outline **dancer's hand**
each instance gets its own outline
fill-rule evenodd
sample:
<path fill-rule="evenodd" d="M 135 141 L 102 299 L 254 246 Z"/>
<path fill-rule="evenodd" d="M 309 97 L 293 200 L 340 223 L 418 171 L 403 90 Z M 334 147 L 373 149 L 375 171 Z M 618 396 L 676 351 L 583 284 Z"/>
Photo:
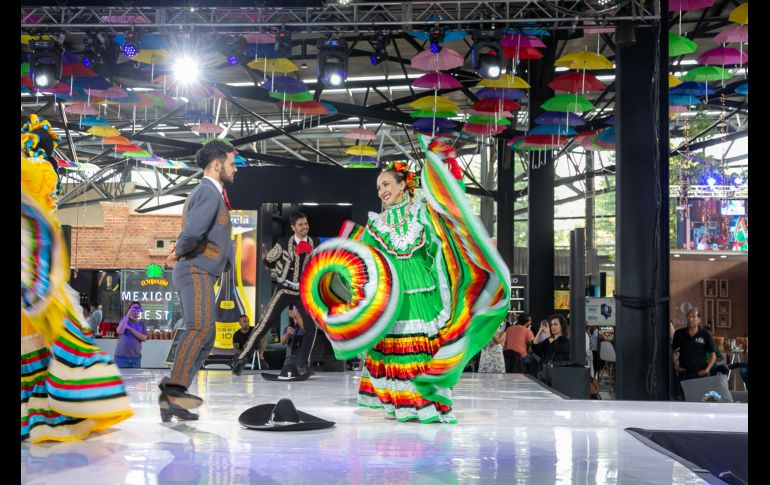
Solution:
<path fill-rule="evenodd" d="M 175 242 L 171 244 L 171 246 L 170 250 L 167 256 L 167 264 L 172 267 L 174 263 L 178 261 L 178 256 L 177 256 L 175 251 L 176 247 Z"/>

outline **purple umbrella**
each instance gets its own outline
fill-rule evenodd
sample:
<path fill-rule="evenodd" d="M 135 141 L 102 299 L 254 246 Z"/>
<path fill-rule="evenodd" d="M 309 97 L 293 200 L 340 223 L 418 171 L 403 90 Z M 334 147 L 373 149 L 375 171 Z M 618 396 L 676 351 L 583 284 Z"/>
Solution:
<path fill-rule="evenodd" d="M 476 96 L 480 99 L 504 99 L 513 100 L 522 98 L 526 96 L 524 92 L 518 89 L 512 88 L 481 88 L 476 92 Z"/>
<path fill-rule="evenodd" d="M 713 38 L 713 42 L 720 44 L 725 43 L 747 43 L 749 39 L 748 36 L 748 27 L 743 25 L 736 25 L 736 26 L 724 29 Z"/>
<path fill-rule="evenodd" d="M 526 47 L 537 48 L 544 48 L 545 44 L 536 37 L 525 36 L 520 34 L 510 34 L 504 36 L 500 43 L 502 47 L 518 47 L 522 48 Z"/>
<path fill-rule="evenodd" d="M 544 112 L 535 119 L 535 123 L 543 125 L 555 125 L 578 126 L 584 126 L 587 122 L 584 118 L 575 113 L 557 112 Z"/>
<path fill-rule="evenodd" d="M 680 11 L 690 11 L 703 9 L 711 7 L 715 2 L 715 0 L 670 0 L 669 5 L 669 12 Z"/>
<path fill-rule="evenodd" d="M 435 90 L 442 89 L 448 89 L 461 88 L 462 84 L 455 78 L 448 74 L 435 72 L 421 76 L 413 81 L 411 84 L 414 87 L 426 88 Z"/>
<path fill-rule="evenodd" d="M 748 62 L 748 55 L 734 48 L 728 47 L 713 48 L 699 56 L 697 60 L 699 64 L 708 65 L 724 66 L 725 65 L 736 65 Z"/>
<path fill-rule="evenodd" d="M 413 129 L 422 131 L 431 129 L 434 123 L 434 118 L 418 118 L 413 122 L 412 127 Z M 451 120 L 443 118 L 439 118 L 435 119 L 435 129 L 452 129 L 456 128 L 456 123 Z"/>
<path fill-rule="evenodd" d="M 293 94 L 308 91 L 308 87 L 301 81 L 295 78 L 286 76 L 282 76 L 266 81 L 262 86 L 265 90 L 279 92 L 289 94 Z"/>

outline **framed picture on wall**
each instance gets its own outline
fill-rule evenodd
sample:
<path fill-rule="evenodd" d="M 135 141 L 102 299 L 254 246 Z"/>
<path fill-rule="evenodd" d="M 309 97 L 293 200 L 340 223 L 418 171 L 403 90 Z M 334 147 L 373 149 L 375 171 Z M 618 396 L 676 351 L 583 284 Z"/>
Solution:
<path fill-rule="evenodd" d="M 716 328 L 732 328 L 731 315 L 731 300 L 724 299 L 718 299 L 716 305 Z"/>
<path fill-rule="evenodd" d="M 722 298 L 728 298 L 729 296 L 729 284 L 727 279 L 720 279 L 719 282 L 719 297 Z"/>
<path fill-rule="evenodd" d="M 707 298 L 715 298 L 718 296 L 717 279 L 704 279 L 704 296 Z"/>
<path fill-rule="evenodd" d="M 704 312 L 702 321 L 705 327 L 709 332 L 713 333 L 714 329 L 715 313 L 715 299 L 706 299 L 704 303 Z"/>

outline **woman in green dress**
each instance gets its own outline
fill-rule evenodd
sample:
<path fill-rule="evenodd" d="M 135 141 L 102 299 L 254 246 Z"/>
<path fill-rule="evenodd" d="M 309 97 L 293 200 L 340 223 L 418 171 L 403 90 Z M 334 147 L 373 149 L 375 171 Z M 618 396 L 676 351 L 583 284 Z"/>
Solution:
<path fill-rule="evenodd" d="M 370 212 L 364 229 L 351 231 L 353 240 L 330 240 L 318 247 L 303 275 L 301 292 L 306 308 L 327 334 L 338 358 L 349 358 L 365 350 L 366 358 L 360 381 L 358 405 L 382 409 L 400 421 L 418 420 L 422 422 L 457 422 L 452 409 L 452 389 L 467 363 L 492 337 L 507 313 L 509 297 L 509 272 L 477 216 L 472 211 L 465 198 L 459 170 L 450 147 L 434 140 L 429 143 L 420 138 L 427 159 L 421 175 L 425 197 L 415 197 L 416 177 L 405 164 L 395 163 L 377 177 L 377 191 L 385 209 L 380 213 Z M 359 301 L 355 298 L 356 286 L 351 282 L 359 276 L 342 275 L 354 296 L 332 298 L 333 289 L 323 287 L 329 272 L 339 272 L 341 262 L 355 259 L 360 272 L 375 265 L 376 261 L 367 261 L 347 252 L 359 250 L 383 259 L 379 271 L 391 285 L 373 292 L 364 285 Z M 347 320 L 339 314 L 363 306 L 365 301 L 372 304 Z"/>

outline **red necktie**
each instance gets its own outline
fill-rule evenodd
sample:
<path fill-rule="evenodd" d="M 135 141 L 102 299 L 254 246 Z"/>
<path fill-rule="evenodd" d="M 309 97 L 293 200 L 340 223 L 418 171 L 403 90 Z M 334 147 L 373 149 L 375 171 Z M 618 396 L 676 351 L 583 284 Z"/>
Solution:
<path fill-rule="evenodd" d="M 232 205 L 231 207 L 230 201 L 228 197 L 226 188 L 223 187 L 222 193 L 226 207 L 228 210 L 232 210 Z"/>
<path fill-rule="evenodd" d="M 310 245 L 307 241 L 301 241 L 297 244 L 296 249 L 296 253 L 301 255 L 304 254 L 309 254 L 313 251 Z"/>

